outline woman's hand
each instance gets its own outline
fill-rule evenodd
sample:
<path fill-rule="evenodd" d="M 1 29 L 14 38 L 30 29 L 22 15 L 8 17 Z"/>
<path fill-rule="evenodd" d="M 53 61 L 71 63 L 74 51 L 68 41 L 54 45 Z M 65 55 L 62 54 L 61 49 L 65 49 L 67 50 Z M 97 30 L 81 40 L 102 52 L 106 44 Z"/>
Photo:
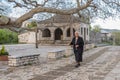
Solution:
<path fill-rule="evenodd" d="M 78 45 L 75 46 L 76 48 L 80 46 Z"/>
<path fill-rule="evenodd" d="M 71 46 L 69 42 L 67 45 L 70 46 Z"/>

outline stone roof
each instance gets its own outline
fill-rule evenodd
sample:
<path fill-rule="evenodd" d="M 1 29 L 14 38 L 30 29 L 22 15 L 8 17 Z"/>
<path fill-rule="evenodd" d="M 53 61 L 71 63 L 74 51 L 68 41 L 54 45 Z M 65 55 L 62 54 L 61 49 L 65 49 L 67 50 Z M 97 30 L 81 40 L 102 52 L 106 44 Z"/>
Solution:
<path fill-rule="evenodd" d="M 74 23 L 79 22 L 81 22 L 81 19 L 79 17 L 67 15 L 56 15 L 48 19 L 38 22 L 38 23 L 42 24 L 43 22 L 43 24 L 48 23 L 63 23 L 72 22 L 70 21 L 72 17 L 72 20 Z"/>

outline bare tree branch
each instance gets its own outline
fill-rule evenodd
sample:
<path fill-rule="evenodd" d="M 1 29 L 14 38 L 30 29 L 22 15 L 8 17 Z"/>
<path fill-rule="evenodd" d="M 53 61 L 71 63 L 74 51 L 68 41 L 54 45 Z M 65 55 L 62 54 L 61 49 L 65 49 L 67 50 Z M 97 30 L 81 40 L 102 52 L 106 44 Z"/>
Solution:
<path fill-rule="evenodd" d="M 16 3 L 15 4 L 14 9 L 16 7 L 20 7 L 20 8 L 24 7 L 28 9 L 32 9 L 27 6 L 17 2 L 14 0 L 8 0 L 8 2 Z"/>
<path fill-rule="evenodd" d="M 117 4 L 115 5 L 120 6 L 120 3 L 119 3 L 115 1 L 111 1 L 101 0 L 107 4 Z"/>
<path fill-rule="evenodd" d="M 20 23 L 21 23 L 26 20 L 32 18 L 34 14 L 42 12 L 54 13 L 64 15 L 69 15 L 74 14 L 80 11 L 81 10 L 86 9 L 88 6 L 89 8 L 89 6 L 93 0 L 88 0 L 86 4 L 80 7 L 75 8 L 68 10 L 57 9 L 53 8 L 41 7 L 37 7 L 33 9 L 19 18 L 18 18 L 16 22 L 17 24 Z"/>
<path fill-rule="evenodd" d="M 14 7 L 22 7 L 20 8 L 24 7 L 30 9 L 32 9 L 26 5 L 32 5 L 30 6 L 37 7 L 42 6 L 43 7 L 48 1 L 49 0 L 45 0 L 43 4 L 38 4 L 37 1 L 27 0 L 21 0 L 25 3 L 23 4 L 16 2 L 18 1 L 12 0 L 8 0 L 8 2 L 12 2 L 16 4 L 15 5 Z"/>
<path fill-rule="evenodd" d="M 59 14 L 64 15 L 69 15 L 77 13 L 81 10 L 83 10 L 90 6 L 90 4 L 91 4 L 93 0 L 89 0 L 86 2 L 87 3 L 79 7 L 67 10 L 53 8 L 45 7 L 42 6 L 36 7 L 32 9 L 28 12 L 20 17 L 15 21 L 12 21 L 10 18 L 9 23 L 4 23 L 4 25 L 6 25 L 8 27 L 7 25 L 14 27 L 20 27 L 23 21 L 24 22 L 26 20 L 27 20 L 33 17 L 34 14 L 35 16 L 35 14 L 44 12 L 51 13 Z M 18 6 L 22 7 L 22 5 L 18 3 L 14 0 L 9 0 L 9 2 L 13 2 L 17 4 L 18 4 Z M 31 1 L 26 0 L 22 0 L 25 2 L 28 3 Z M 47 0 L 44 2 L 44 6 L 45 4 L 48 0 Z M 33 5 L 33 3 L 36 4 L 36 2 L 31 2 Z M 2 18 L 1 19 L 2 21 Z"/>
<path fill-rule="evenodd" d="M 4 11 L 4 9 L 0 8 L 1 11 Z"/>

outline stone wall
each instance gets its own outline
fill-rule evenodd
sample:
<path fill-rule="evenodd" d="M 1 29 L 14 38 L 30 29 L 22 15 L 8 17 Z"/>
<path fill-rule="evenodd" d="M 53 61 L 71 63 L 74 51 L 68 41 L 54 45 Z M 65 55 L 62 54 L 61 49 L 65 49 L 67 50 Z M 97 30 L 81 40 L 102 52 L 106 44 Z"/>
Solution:
<path fill-rule="evenodd" d="M 19 43 L 35 43 L 35 39 L 36 41 L 35 36 L 35 32 L 28 32 L 18 35 Z"/>
<path fill-rule="evenodd" d="M 17 66 L 28 65 L 35 64 L 39 63 L 39 54 L 35 54 L 37 55 L 33 55 L 23 56 L 16 56 L 18 57 L 14 56 L 9 56 L 9 60 L 8 65 L 11 66 Z"/>
<path fill-rule="evenodd" d="M 70 25 L 67 24 L 70 24 L 68 23 L 53 23 L 53 25 L 42 24 L 38 24 L 39 29 L 38 32 L 38 40 L 39 44 L 54 44 L 54 43 L 56 44 L 55 40 L 56 41 L 57 41 L 56 38 L 56 33 L 55 33 L 58 28 L 60 32 L 61 30 L 61 35 L 59 35 L 57 36 L 61 38 L 58 40 L 62 41 L 62 44 L 68 44 L 69 41 L 71 41 L 71 36 L 67 36 L 67 34 L 71 34 L 69 30 L 70 30 Z M 86 40 L 84 41 L 89 41 L 89 25 L 84 23 L 74 23 L 72 24 L 71 25 L 72 27 L 73 25 L 73 30 L 77 31 L 79 32 L 81 37 L 84 37 L 82 38 Z M 35 43 L 35 32 L 25 32 L 27 33 L 20 34 L 19 37 L 19 42 L 22 43 Z M 43 36 L 44 34 L 51 35 L 49 36 Z M 48 30 L 48 32 L 45 31 L 46 30 Z M 82 29 L 82 33 L 81 35 L 81 31 Z M 44 32 L 44 31 L 47 32 L 45 33 Z"/>
<path fill-rule="evenodd" d="M 94 48 L 96 46 L 93 44 L 87 44 L 84 46 L 84 50 L 88 50 Z"/>
<path fill-rule="evenodd" d="M 53 60 L 58 59 L 64 57 L 68 57 L 74 54 L 72 47 L 69 47 L 65 50 L 59 50 L 48 52 L 48 56 L 47 54 L 48 58 L 49 59 L 55 59 Z M 94 48 L 94 44 L 88 44 L 84 46 L 84 50 L 88 50 Z"/>
<path fill-rule="evenodd" d="M 48 59 L 55 59 L 53 60 L 58 59 L 64 57 L 68 57 L 74 54 L 73 51 L 73 50 L 70 46 L 68 49 L 64 50 L 59 50 L 48 52 Z"/>
<path fill-rule="evenodd" d="M 63 57 L 65 51 L 63 50 L 55 50 L 57 51 L 52 51 L 48 52 L 48 57 L 47 55 L 48 59 L 58 59 Z"/>

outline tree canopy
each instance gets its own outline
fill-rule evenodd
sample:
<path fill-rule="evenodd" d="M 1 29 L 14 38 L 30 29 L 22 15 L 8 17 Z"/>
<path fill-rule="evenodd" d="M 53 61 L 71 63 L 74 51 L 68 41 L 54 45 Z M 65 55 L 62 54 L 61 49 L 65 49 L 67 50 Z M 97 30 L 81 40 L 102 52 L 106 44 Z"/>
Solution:
<path fill-rule="evenodd" d="M 29 28 L 33 28 L 37 27 L 37 23 L 34 21 L 30 22 L 27 26 Z"/>
<path fill-rule="evenodd" d="M 96 33 L 101 31 L 100 25 L 96 25 L 92 27 L 94 28 L 91 30 L 95 32 L 96 35 Z"/>
<path fill-rule="evenodd" d="M 74 14 L 80 17 L 83 16 L 87 17 L 87 18 L 91 19 L 95 17 L 106 18 L 111 16 L 115 16 L 118 15 L 119 17 L 120 7 L 120 0 L 4 0 L 5 1 L 9 4 L 10 4 L 13 6 L 9 8 L 8 9 L 6 12 L 6 8 L 2 8 L 0 4 L 0 14 L 3 15 L 3 13 L 9 13 L 7 12 L 8 10 L 10 14 L 10 9 L 17 8 L 15 9 L 20 8 L 24 10 L 24 11 L 19 17 L 14 20 L 9 17 L 5 14 L 4 14 L 5 16 L 0 16 L 0 27 L 21 27 L 22 22 L 24 22 L 24 21 L 32 18 L 36 16 L 34 15 L 39 15 L 39 16 L 44 17 L 44 15 L 50 15 L 51 13 L 51 16 L 55 14 L 68 15 L 74 15 Z M 9 20 L 7 23 L 6 20 Z M 2 3 L 3 0 L 2 0 L 1 0 Z M 6 19 L 7 17 L 9 19 Z M 6 7 L 5 5 L 4 7 Z M 4 17 L 6 16 L 6 18 Z M 38 16 L 36 17 L 38 18 Z"/>

